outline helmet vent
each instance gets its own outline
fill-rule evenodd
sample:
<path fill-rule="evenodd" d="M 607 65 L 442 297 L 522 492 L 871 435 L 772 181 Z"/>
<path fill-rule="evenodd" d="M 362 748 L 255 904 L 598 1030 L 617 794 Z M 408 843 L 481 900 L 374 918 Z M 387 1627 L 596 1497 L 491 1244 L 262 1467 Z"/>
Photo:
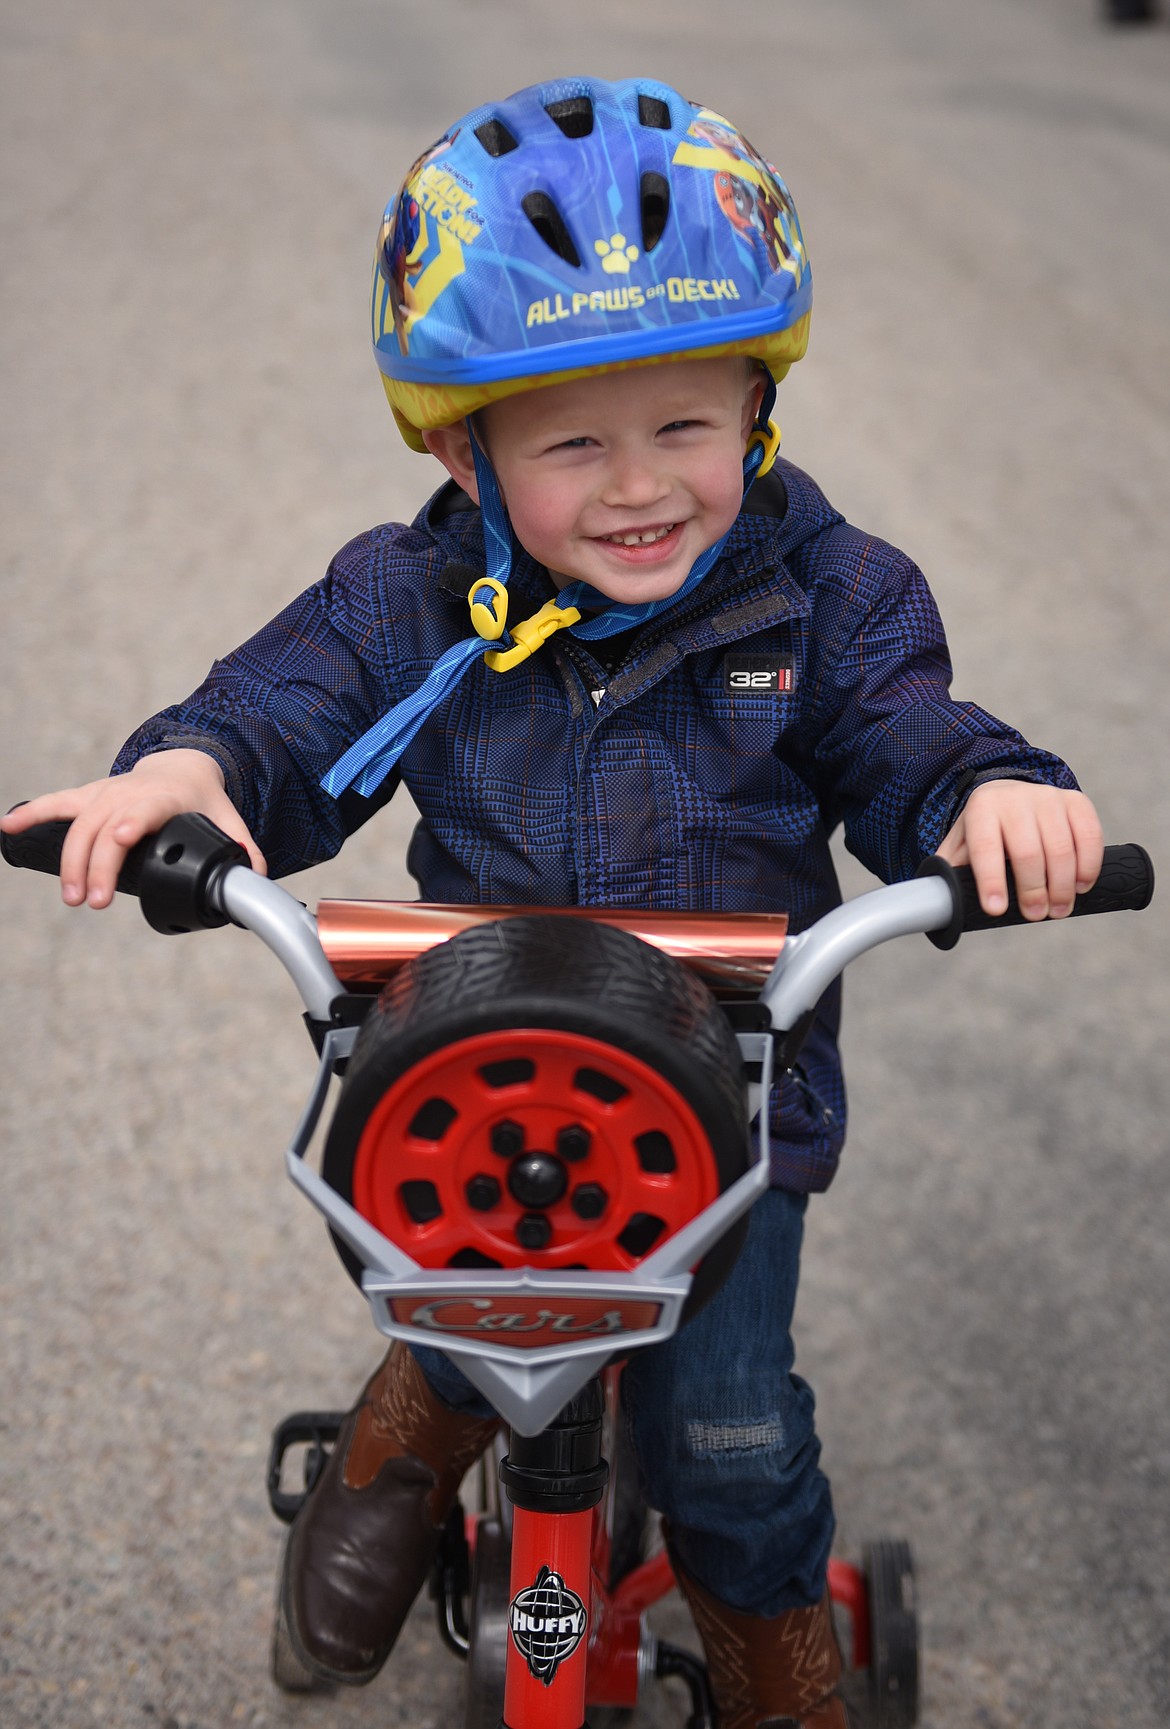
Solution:
<path fill-rule="evenodd" d="M 643 252 L 649 253 L 657 245 L 663 234 L 669 213 L 670 203 L 669 184 L 663 175 L 653 172 L 646 172 L 641 177 L 640 192 Z"/>
<path fill-rule="evenodd" d="M 576 268 L 580 267 L 580 258 L 561 214 L 551 197 L 546 192 L 531 192 L 521 200 L 521 207 L 536 231 L 552 251 L 566 263 Z"/>
<path fill-rule="evenodd" d="M 546 107 L 546 112 L 566 137 L 573 138 L 585 137 L 592 133 L 594 122 L 593 101 L 587 96 L 577 96 L 551 102 Z"/>
<path fill-rule="evenodd" d="M 666 103 L 657 98 L 643 94 L 638 95 L 638 114 L 640 122 L 645 126 L 662 130 L 669 130 L 671 126 L 670 110 Z"/>
<path fill-rule="evenodd" d="M 493 117 L 476 128 L 474 134 L 489 156 L 497 158 L 506 154 L 518 147 L 518 142 L 501 120 Z"/>

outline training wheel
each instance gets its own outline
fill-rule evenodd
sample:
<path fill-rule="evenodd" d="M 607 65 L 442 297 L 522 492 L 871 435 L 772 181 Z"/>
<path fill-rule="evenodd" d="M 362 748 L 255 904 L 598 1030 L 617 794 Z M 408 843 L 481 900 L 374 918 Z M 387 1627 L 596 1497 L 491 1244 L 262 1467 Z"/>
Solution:
<path fill-rule="evenodd" d="M 498 1519 L 488 1516 L 478 1521 L 471 1576 L 469 1636 L 464 1703 L 463 1729 L 499 1729 L 504 1703 L 506 1653 L 509 1630 L 511 1540 Z"/>
<path fill-rule="evenodd" d="M 873 1542 L 863 1549 L 862 1564 L 868 1591 L 870 1647 L 869 1690 L 873 1729 L 912 1729 L 918 1719 L 919 1673 L 919 1645 L 914 1566 L 908 1542 L 888 1539 Z"/>

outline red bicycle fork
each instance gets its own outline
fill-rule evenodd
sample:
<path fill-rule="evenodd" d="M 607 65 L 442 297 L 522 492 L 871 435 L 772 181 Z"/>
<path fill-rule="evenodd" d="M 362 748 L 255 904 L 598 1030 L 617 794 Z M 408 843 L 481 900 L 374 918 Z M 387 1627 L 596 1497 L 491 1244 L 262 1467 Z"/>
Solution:
<path fill-rule="evenodd" d="M 603 1395 L 600 1381 L 593 1381 L 570 1403 L 551 1427 L 536 1437 L 514 1436 L 499 1474 L 513 1509 L 504 1713 L 499 1729 L 585 1729 L 587 1695 L 590 1703 L 632 1707 L 637 1703 L 642 1657 L 642 1616 L 674 1586 L 674 1576 L 665 1551 L 652 1556 L 609 1588 L 610 1540 L 596 1509 L 603 1498 L 609 1469 L 602 1457 Z M 850 1614 L 852 1667 L 866 1668 L 870 1657 L 869 1605 L 865 1579 L 859 1569 L 835 1559 L 828 1568 L 831 1598 Z M 657 1672 L 676 1673 L 668 1664 Z"/>
<path fill-rule="evenodd" d="M 585 1729 L 586 1662 L 590 1635 L 593 1512 L 603 1495 L 609 1470 L 602 1457 L 603 1394 L 596 1379 L 572 1400 L 552 1426 L 533 1438 L 513 1434 L 510 1449 L 500 1468 L 501 1481 L 513 1508 L 513 1524 L 503 1729 Z"/>

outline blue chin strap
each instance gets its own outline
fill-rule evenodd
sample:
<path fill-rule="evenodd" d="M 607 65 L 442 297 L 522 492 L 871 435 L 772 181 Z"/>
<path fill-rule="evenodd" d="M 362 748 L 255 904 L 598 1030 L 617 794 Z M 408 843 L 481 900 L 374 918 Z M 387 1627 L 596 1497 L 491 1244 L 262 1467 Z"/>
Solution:
<path fill-rule="evenodd" d="M 534 616 L 507 630 L 507 582 L 512 569 L 514 546 L 512 530 L 497 480 L 469 418 L 468 425 L 483 518 L 487 564 L 487 577 L 473 585 L 468 597 L 472 620 L 478 634 L 453 645 L 435 663 L 420 686 L 375 723 L 334 763 L 319 784 L 336 799 L 351 785 L 361 795 L 370 796 L 389 773 L 430 714 L 450 695 L 476 657 L 482 656 L 492 670 L 503 673 L 533 654 L 550 635 L 563 628 L 585 641 L 601 639 L 632 628 L 674 608 L 694 590 L 720 559 L 731 530 L 698 558 L 680 587 L 666 598 L 639 604 L 615 602 L 587 583 L 578 580 L 566 586 Z M 745 496 L 757 476 L 772 466 L 780 436 L 770 419 L 777 389 L 770 375 L 743 462 L 743 489 Z"/>

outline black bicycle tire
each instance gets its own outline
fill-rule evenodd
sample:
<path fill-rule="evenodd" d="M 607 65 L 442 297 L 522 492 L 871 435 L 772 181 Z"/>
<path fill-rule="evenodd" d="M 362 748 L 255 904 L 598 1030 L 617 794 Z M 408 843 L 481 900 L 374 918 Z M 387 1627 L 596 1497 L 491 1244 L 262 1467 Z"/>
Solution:
<path fill-rule="evenodd" d="M 613 1507 L 610 1552 L 609 1585 L 610 1591 L 647 1559 L 649 1550 L 649 1513 L 645 1499 L 637 1456 L 625 1422 L 620 1413 L 614 1429 L 610 1464 Z"/>
<path fill-rule="evenodd" d="M 469 1610 L 469 1646 L 465 1671 L 463 1729 L 499 1729 L 503 1714 L 510 1594 L 510 1539 L 498 1520 L 486 1518 L 479 1522 L 472 1565 Z"/>
<path fill-rule="evenodd" d="M 918 1720 L 919 1692 L 919 1642 L 914 1563 L 908 1542 L 882 1538 L 863 1547 L 862 1568 L 868 1589 L 870 1645 L 869 1697 L 873 1729 L 913 1729 Z"/>

